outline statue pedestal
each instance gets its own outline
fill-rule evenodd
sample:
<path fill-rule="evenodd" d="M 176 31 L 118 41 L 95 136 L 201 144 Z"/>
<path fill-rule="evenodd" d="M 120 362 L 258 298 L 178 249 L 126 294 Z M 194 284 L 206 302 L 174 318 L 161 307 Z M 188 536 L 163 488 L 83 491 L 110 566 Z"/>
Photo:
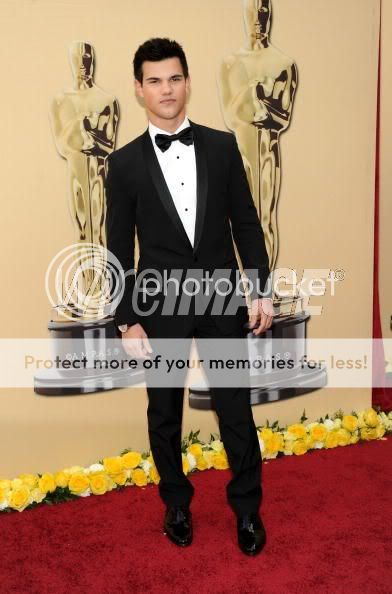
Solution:
<path fill-rule="evenodd" d="M 291 316 L 275 317 L 271 328 L 259 337 L 255 337 L 251 331 L 248 335 L 248 345 L 250 362 L 276 359 L 289 358 L 294 363 L 292 368 L 267 370 L 259 371 L 255 368 L 250 371 L 251 405 L 262 404 L 282 400 L 307 393 L 323 387 L 327 384 L 326 366 L 311 366 L 306 363 L 306 323 L 311 315 L 302 312 Z M 206 410 L 213 409 L 210 390 L 207 382 L 200 382 L 189 387 L 189 404 L 191 408 Z"/>
<path fill-rule="evenodd" d="M 109 362 L 129 358 L 122 347 L 121 340 L 116 334 L 113 316 L 99 320 L 67 322 L 52 321 L 47 325 L 52 337 L 53 360 L 58 356 L 60 360 L 82 361 L 84 356 L 89 360 L 94 357 L 101 358 Z M 144 381 L 144 370 L 138 370 L 112 368 L 106 369 L 96 369 L 88 364 L 77 368 L 44 370 L 34 376 L 34 393 L 46 396 L 62 396 L 86 394 L 105 391 L 136 384 Z"/>

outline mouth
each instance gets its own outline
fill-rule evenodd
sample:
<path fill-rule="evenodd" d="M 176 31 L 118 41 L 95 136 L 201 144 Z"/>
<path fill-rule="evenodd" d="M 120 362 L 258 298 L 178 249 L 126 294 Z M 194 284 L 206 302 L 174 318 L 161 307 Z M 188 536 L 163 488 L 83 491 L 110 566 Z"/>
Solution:
<path fill-rule="evenodd" d="M 174 103 L 175 101 L 175 99 L 167 99 L 169 100 L 164 100 L 160 101 L 160 103 L 167 104 Z"/>

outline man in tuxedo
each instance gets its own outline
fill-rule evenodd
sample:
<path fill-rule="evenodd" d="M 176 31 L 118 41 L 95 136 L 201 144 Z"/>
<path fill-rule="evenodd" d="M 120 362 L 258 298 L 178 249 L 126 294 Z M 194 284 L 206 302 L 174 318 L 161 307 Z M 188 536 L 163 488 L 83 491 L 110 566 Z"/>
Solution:
<path fill-rule="evenodd" d="M 146 41 L 138 48 L 134 57 L 135 91 L 144 102 L 149 122 L 147 131 L 109 156 L 106 185 L 107 212 L 106 217 L 107 247 L 117 258 L 125 273 L 124 292 L 115 312 L 115 323 L 122 334 L 124 348 L 129 355 L 140 359 L 149 358 L 152 351 L 150 338 L 176 339 L 209 338 L 241 338 L 245 346 L 249 326 L 257 337 L 271 327 L 273 313 L 272 300 L 262 295 L 270 273 L 266 249 L 259 219 L 249 188 L 241 156 L 234 135 L 194 123 L 186 117 L 186 102 L 191 88 L 187 62 L 183 49 L 177 42 L 162 37 Z M 244 554 L 253 555 L 261 551 L 265 543 L 265 531 L 259 512 L 262 494 L 261 481 L 261 455 L 250 403 L 250 386 L 225 387 L 210 385 L 212 401 L 218 416 L 220 432 L 233 475 L 227 486 L 228 500 L 237 518 L 238 543 Z M 182 470 L 181 432 L 184 386 L 156 386 L 146 371 L 148 402 L 147 418 L 152 455 L 160 476 L 159 493 L 166 506 L 163 531 L 177 545 L 186 546 L 192 543 L 192 515 L 189 507 L 195 489 Z M 190 298 L 185 316 L 173 310 L 165 316 L 165 298 L 163 290 L 152 297 L 140 291 L 139 277 L 151 277 L 151 270 L 159 276 L 174 269 L 185 274 L 218 271 L 230 282 L 239 271 L 234 249 L 233 237 L 251 288 L 250 313 L 243 299 L 234 313 L 211 309 L 212 299 L 200 314 L 197 308 L 204 300 L 197 295 Z M 137 233 L 140 252 L 137 273 L 133 275 L 135 229 Z M 234 289 L 224 297 L 224 307 L 228 305 Z"/>

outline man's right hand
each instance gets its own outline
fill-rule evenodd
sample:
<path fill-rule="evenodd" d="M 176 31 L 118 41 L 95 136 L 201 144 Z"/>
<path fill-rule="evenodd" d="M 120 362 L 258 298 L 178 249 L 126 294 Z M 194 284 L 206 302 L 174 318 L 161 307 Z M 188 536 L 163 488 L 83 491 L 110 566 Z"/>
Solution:
<path fill-rule="evenodd" d="M 122 346 L 128 355 L 136 359 L 150 359 L 149 354 L 153 352 L 146 333 L 143 328 L 138 322 L 129 327 L 126 332 L 122 333 Z"/>

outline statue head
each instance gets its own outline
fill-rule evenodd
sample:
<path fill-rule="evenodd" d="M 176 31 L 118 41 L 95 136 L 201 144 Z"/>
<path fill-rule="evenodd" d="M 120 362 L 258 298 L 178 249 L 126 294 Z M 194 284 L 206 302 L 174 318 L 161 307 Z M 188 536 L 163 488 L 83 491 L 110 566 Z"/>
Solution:
<path fill-rule="evenodd" d="M 270 29 L 272 8 L 271 4 L 271 0 L 243 0 L 243 12 L 245 28 L 245 31 L 248 38 L 252 43 L 252 45 L 259 40 L 262 40 L 268 37 Z"/>
<path fill-rule="evenodd" d="M 75 79 L 86 81 L 87 80 L 92 79 L 94 70 L 94 50 L 91 44 L 79 41 L 73 41 L 70 46 L 69 51 L 72 71 Z"/>

